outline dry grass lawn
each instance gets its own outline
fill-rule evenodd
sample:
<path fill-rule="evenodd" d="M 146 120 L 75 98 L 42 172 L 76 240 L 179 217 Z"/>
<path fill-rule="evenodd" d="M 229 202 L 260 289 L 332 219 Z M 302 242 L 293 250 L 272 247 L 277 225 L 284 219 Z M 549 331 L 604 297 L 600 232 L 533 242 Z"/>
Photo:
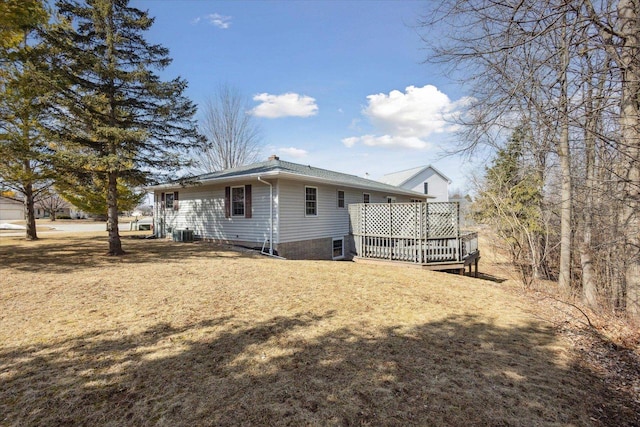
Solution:
<path fill-rule="evenodd" d="M 633 425 L 633 416 L 595 374 L 577 363 L 567 343 L 529 311 L 527 302 L 500 284 L 479 279 L 411 269 L 340 262 L 284 261 L 208 245 L 124 238 L 126 257 L 104 257 L 107 246 L 104 234 L 48 235 L 36 242 L 0 236 L 0 426 L 109 425 L 193 426 L 198 425 L 417 425 L 568 426 Z"/>

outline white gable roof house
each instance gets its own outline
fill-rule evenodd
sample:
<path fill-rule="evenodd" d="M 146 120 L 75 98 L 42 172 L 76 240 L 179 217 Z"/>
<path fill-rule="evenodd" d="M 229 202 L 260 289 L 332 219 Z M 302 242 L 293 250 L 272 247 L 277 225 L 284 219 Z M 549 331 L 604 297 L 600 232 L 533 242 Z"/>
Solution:
<path fill-rule="evenodd" d="M 159 237 L 177 236 L 173 233 L 178 230 L 183 236 L 261 248 L 288 259 L 347 259 L 353 251 L 349 242 L 350 228 L 348 206 L 352 204 L 426 201 L 430 196 L 361 177 L 281 160 L 273 155 L 266 161 L 198 176 L 186 183 L 172 182 L 150 187 L 154 194 L 154 234 Z"/>
<path fill-rule="evenodd" d="M 451 181 L 447 176 L 431 165 L 427 165 L 384 175 L 381 181 L 385 183 L 399 187 L 403 189 L 410 190 L 431 196 L 428 201 L 431 202 L 448 202 L 449 185 Z"/>

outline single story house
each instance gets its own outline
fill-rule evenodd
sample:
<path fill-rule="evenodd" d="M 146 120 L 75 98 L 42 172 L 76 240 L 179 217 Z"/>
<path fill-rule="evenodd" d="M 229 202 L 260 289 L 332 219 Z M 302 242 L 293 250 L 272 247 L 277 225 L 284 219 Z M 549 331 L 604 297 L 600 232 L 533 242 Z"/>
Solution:
<path fill-rule="evenodd" d="M 350 257 L 352 250 L 349 235 L 350 230 L 348 205 L 354 203 L 424 202 L 430 196 L 361 177 L 281 160 L 273 155 L 266 161 L 198 176 L 186 183 L 174 182 L 149 187 L 154 194 L 154 235 L 167 238 L 175 230 L 191 230 L 197 238 L 263 248 L 288 259 L 341 259 Z"/>
<path fill-rule="evenodd" d="M 403 189 L 419 192 L 433 197 L 428 200 L 430 202 L 449 202 L 449 187 L 451 180 L 441 172 L 431 165 L 427 165 L 401 171 L 384 175 L 381 181 L 385 183 L 399 187 Z"/>
<path fill-rule="evenodd" d="M 61 218 L 61 217 L 73 219 L 88 219 L 90 215 L 72 206 L 68 206 L 57 209 L 56 214 L 56 218 Z M 36 203 L 35 210 L 35 219 L 47 219 L 51 217 L 50 211 Z"/>
<path fill-rule="evenodd" d="M 20 201 L 9 197 L 0 196 L 0 221 L 24 220 L 25 218 L 24 204 Z"/>

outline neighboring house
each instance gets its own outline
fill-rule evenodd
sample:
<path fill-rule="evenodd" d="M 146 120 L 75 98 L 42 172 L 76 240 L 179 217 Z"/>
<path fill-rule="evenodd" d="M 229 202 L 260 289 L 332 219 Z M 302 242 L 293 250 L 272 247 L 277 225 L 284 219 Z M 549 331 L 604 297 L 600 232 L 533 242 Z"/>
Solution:
<path fill-rule="evenodd" d="M 448 202 L 449 183 L 451 185 L 451 180 L 441 172 L 431 165 L 427 165 L 384 175 L 381 181 L 385 183 L 399 187 L 403 189 L 416 191 L 433 197 L 428 200 L 430 202 Z"/>
<path fill-rule="evenodd" d="M 25 220 L 24 207 L 23 203 L 17 200 L 10 198 L 0 196 L 0 221 Z"/>
<path fill-rule="evenodd" d="M 61 207 L 56 210 L 56 217 L 59 218 L 61 217 L 75 219 L 84 219 L 89 218 L 88 214 L 71 206 L 66 207 Z M 37 202 L 35 208 L 35 219 L 46 219 L 51 217 L 50 211 L 42 207 L 39 207 Z"/>
<path fill-rule="evenodd" d="M 255 247 L 269 246 L 269 241 L 273 241 L 273 248 L 280 256 L 291 259 L 341 259 L 350 256 L 348 205 L 354 203 L 376 203 L 426 201 L 428 196 L 364 178 L 280 160 L 274 155 L 267 161 L 199 176 L 187 185 L 176 182 L 149 187 L 154 193 L 154 233 L 159 237 L 166 237 L 176 230 L 191 229 L 198 238 L 227 242 Z"/>

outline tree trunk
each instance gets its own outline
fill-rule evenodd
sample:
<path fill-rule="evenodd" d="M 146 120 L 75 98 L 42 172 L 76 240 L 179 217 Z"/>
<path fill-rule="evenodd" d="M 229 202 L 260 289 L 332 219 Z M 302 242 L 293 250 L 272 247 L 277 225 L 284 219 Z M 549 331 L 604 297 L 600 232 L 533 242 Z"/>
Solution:
<path fill-rule="evenodd" d="M 580 259 L 582 274 L 582 293 L 583 299 L 588 306 L 595 308 L 598 304 L 598 292 L 593 262 L 594 260 L 592 244 L 594 204 L 594 192 L 596 184 L 595 173 L 596 147 L 595 140 L 598 129 L 598 118 L 605 79 L 606 74 L 602 72 L 598 84 L 594 86 L 593 81 L 594 74 L 590 59 L 586 53 L 585 55 L 589 71 L 585 80 L 585 121 L 584 128 L 585 150 L 585 177 L 584 204 L 581 217 L 583 233 L 580 248 Z M 594 109 L 594 90 L 597 105 Z"/>
<path fill-rule="evenodd" d="M 26 240 L 36 240 L 38 239 L 36 227 L 35 214 L 34 200 L 33 195 L 33 187 L 30 183 L 25 186 L 24 197 L 24 203 L 26 215 Z"/>
<path fill-rule="evenodd" d="M 562 180 L 561 187 L 560 227 L 560 253 L 559 276 L 558 282 L 561 291 L 565 293 L 569 293 L 571 286 L 571 232 L 572 203 L 571 170 L 569 138 L 568 84 L 569 49 L 567 45 L 566 34 L 566 13 L 565 15 L 565 24 L 562 29 L 563 39 L 562 54 L 563 54 L 561 74 L 560 113 L 561 130 L 560 139 L 558 145 L 558 154 L 560 162 Z"/>
<path fill-rule="evenodd" d="M 592 181 L 593 177 L 589 178 L 589 171 L 588 169 L 586 203 L 584 208 L 583 227 L 583 238 L 580 247 L 580 258 L 582 273 L 582 289 L 583 299 L 590 307 L 594 308 L 598 305 L 597 294 L 597 288 L 593 263 L 592 238 L 592 208 L 593 204 L 591 198 L 593 197 L 589 182 Z"/>
<path fill-rule="evenodd" d="M 640 21 L 640 5 L 637 1 L 629 0 L 621 0 L 618 4 L 619 30 L 623 37 L 620 59 L 622 72 L 620 112 L 620 119 L 622 146 L 629 163 L 625 184 L 625 204 L 623 221 L 625 237 L 625 254 L 627 258 L 625 271 L 626 293 L 626 310 L 632 317 L 640 317 L 640 165 Z"/>
<path fill-rule="evenodd" d="M 122 248 L 121 242 L 119 234 L 118 223 L 117 189 L 117 173 L 112 171 L 108 173 L 107 205 L 108 209 L 108 220 L 107 225 L 109 236 L 109 250 L 108 255 L 112 255 L 116 256 L 126 254 Z"/>

